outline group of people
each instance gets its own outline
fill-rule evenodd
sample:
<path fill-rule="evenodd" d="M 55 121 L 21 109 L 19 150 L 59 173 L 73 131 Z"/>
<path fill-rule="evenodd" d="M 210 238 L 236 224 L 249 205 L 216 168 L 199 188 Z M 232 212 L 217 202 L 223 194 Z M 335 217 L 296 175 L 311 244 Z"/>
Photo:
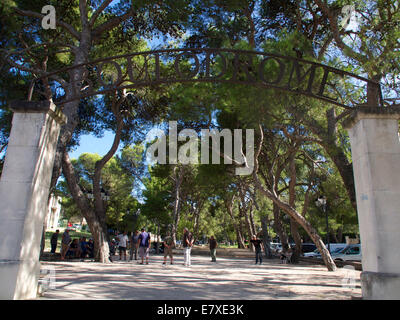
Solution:
<path fill-rule="evenodd" d="M 145 228 L 142 228 L 140 234 L 138 230 L 129 238 L 126 231 L 118 235 L 116 239 L 110 242 L 110 251 L 111 255 L 115 254 L 116 248 L 118 248 L 119 254 L 119 260 L 127 260 L 127 256 L 128 244 L 130 248 L 129 256 L 131 262 L 133 259 L 138 260 L 138 255 L 141 260 L 139 264 L 149 264 L 149 257 L 151 245 L 151 237 L 150 233 L 146 232 Z M 79 239 L 71 239 L 68 228 L 62 235 L 61 246 L 61 261 L 67 257 L 78 258 L 82 259 L 88 257 L 93 258 L 94 252 L 94 244 L 92 239 L 86 240 L 86 236 Z M 184 266 L 191 267 L 191 252 L 194 242 L 193 234 L 186 228 L 184 228 L 182 245 L 184 254 Z M 164 257 L 163 265 L 166 265 L 168 256 L 170 259 L 170 264 L 173 264 L 173 250 L 175 245 L 172 237 L 168 235 L 163 239 Z M 262 264 L 262 247 L 264 243 L 254 235 L 250 241 L 254 245 L 255 251 L 255 258 L 256 262 Z M 216 262 L 216 249 L 218 245 L 213 235 L 209 240 L 210 257 L 212 262 Z M 51 252 L 55 254 L 59 234 L 59 230 L 56 231 L 51 238 Z"/>
<path fill-rule="evenodd" d="M 145 228 L 142 228 L 140 234 L 138 230 L 132 235 L 131 239 L 129 239 L 126 232 L 119 234 L 116 239 L 117 243 L 115 241 L 111 241 L 112 254 L 115 254 L 116 249 L 118 246 L 119 254 L 119 260 L 127 260 L 127 248 L 130 243 L 130 260 L 132 261 L 134 256 L 136 261 L 138 255 L 141 260 L 140 264 L 149 264 L 149 256 L 151 245 L 151 238 L 150 233 L 146 232 Z M 184 252 L 184 266 L 191 267 L 191 252 L 194 242 L 193 234 L 186 228 L 184 228 L 182 247 Z M 164 238 L 162 243 L 164 256 L 163 264 L 166 265 L 168 256 L 170 260 L 170 264 L 174 264 L 173 250 L 175 246 L 173 238 L 169 235 Z M 216 262 L 216 254 L 217 242 L 215 238 L 211 235 L 209 244 L 210 246 L 210 251 L 211 261 Z"/>
<path fill-rule="evenodd" d="M 84 237 L 72 239 L 67 228 L 62 235 L 61 244 L 61 250 L 60 252 L 61 256 L 61 260 L 65 260 L 65 258 L 78 258 L 83 259 L 88 257 L 93 259 L 94 255 L 94 243 L 92 239 L 87 240 L 86 236 Z M 59 230 L 55 230 L 57 231 L 53 234 L 50 240 L 51 246 L 51 253 L 55 253 L 57 247 L 59 234 Z"/>
<path fill-rule="evenodd" d="M 128 238 L 126 230 L 117 236 L 117 244 L 112 240 L 112 247 L 118 247 L 119 255 L 121 261 L 123 257 L 126 262 L 127 258 L 127 252 L 128 244 L 130 244 L 130 260 L 133 260 L 133 255 L 137 261 L 138 252 L 141 259 L 141 264 L 144 264 L 144 260 L 146 260 L 146 264 L 150 263 L 149 262 L 149 255 L 151 243 L 151 237 L 150 233 L 146 232 L 145 228 L 142 228 L 140 234 L 138 230 L 132 235 L 131 239 Z M 115 250 L 112 250 L 111 254 L 115 254 Z"/>

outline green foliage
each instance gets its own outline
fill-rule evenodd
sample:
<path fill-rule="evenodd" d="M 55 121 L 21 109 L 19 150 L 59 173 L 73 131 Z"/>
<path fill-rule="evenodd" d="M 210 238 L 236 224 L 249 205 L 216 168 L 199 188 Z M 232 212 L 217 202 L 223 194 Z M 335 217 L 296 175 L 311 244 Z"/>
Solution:
<path fill-rule="evenodd" d="M 128 212 L 132 213 L 137 211 L 139 204 L 132 194 L 134 183 L 134 177 L 120 165 L 120 161 L 115 157 L 107 163 L 102 171 L 101 182 L 104 190 L 111 200 L 106 201 L 107 213 L 107 224 L 111 227 L 122 229 L 127 228 L 132 222 Z M 82 189 L 88 195 L 92 193 L 92 181 L 96 162 L 102 158 L 96 154 L 83 153 L 78 159 L 72 160 L 73 165 L 79 180 L 79 184 Z M 57 193 L 63 197 L 62 202 L 64 213 L 64 217 L 69 218 L 82 215 L 76 206 L 69 192 L 65 181 L 63 180 L 58 183 L 57 189 Z"/>
<path fill-rule="evenodd" d="M 173 182 L 173 166 L 156 166 L 146 170 L 143 161 L 143 150 L 135 143 L 143 140 L 145 134 L 156 122 L 164 120 L 178 120 L 179 128 L 208 129 L 258 129 L 259 123 L 265 131 L 265 139 L 260 158 L 260 169 L 265 174 L 264 185 L 271 183 L 269 175 L 276 164 L 281 161 L 283 167 L 276 179 L 281 198 L 287 202 L 289 198 L 288 187 L 290 175 L 285 156 L 290 148 L 295 148 L 295 171 L 298 184 L 295 189 L 295 208 L 302 213 L 307 195 L 312 201 L 305 210 L 305 216 L 322 235 L 325 231 L 324 218 L 312 200 L 322 192 L 329 200 L 329 222 L 333 231 L 341 230 L 345 233 L 357 233 L 357 218 L 340 175 L 328 152 L 318 142 L 319 137 L 309 126 L 310 119 L 327 132 L 326 112 L 331 106 L 298 95 L 248 86 L 217 83 L 196 83 L 192 84 L 172 84 L 140 89 L 133 92 L 123 110 L 125 126 L 121 137 L 126 147 L 106 165 L 102 173 L 102 185 L 112 198 L 107 205 L 107 223 L 118 228 L 132 228 L 135 210 L 142 209 L 137 225 L 146 225 L 154 231 L 160 226 L 163 233 L 172 222 Z M 193 47 L 221 47 L 250 50 L 255 49 L 319 62 L 385 82 L 387 92 L 397 96 L 398 88 L 399 66 L 400 7 L 392 1 L 339 0 L 326 2 L 331 13 L 338 14 L 344 5 L 354 4 L 357 12 L 362 15 L 356 32 L 340 32 L 344 45 L 334 39 L 332 25 L 323 9 L 307 1 L 194 0 L 142 1 L 121 0 L 114 3 L 101 14 L 94 28 L 132 9 L 132 16 L 96 38 L 86 59 L 91 60 L 148 49 L 146 41 L 159 37 L 173 37 L 179 41 L 173 45 Z M 187 166 L 181 188 L 181 219 L 177 229 L 179 237 L 184 226 L 194 229 L 198 218 L 198 236 L 214 234 L 218 239 L 236 239 L 234 222 L 245 222 L 239 215 L 239 201 L 235 200 L 233 209 L 234 219 L 228 216 L 224 201 L 230 195 L 237 194 L 241 182 L 250 190 L 254 188 L 251 178 L 239 179 L 233 175 L 233 164 Z M 78 45 L 78 40 L 58 26 L 56 30 L 43 31 L 37 18 L 15 17 L 12 7 L 39 12 L 44 4 L 54 4 L 58 18 L 78 30 L 82 30 L 78 1 L 49 1 L 5 0 L 0 5 L 0 44 L 3 51 L 22 52 L 26 45 L 32 46 L 33 58 L 24 61 L 29 68 L 38 64 L 46 52 L 49 57 L 47 69 L 58 70 L 73 63 L 75 56 L 68 45 Z M 80 100 L 77 116 L 79 120 L 68 148 L 78 146 L 80 134 L 89 134 L 101 137 L 105 130 L 116 130 L 115 118 L 110 109 L 111 99 L 107 96 Z M 2 63 L 0 82 L 0 152 L 6 147 L 12 115 L 5 107 L 11 99 L 25 98 L 32 76 Z M 365 101 L 365 88 L 347 79 L 329 75 L 327 92 L 344 103 Z M 95 162 L 101 157 L 91 154 L 84 154 L 73 162 L 81 188 L 91 193 Z M 255 191 L 257 204 L 252 204 L 255 225 L 259 228 L 262 217 L 273 219 L 271 202 Z M 67 218 L 79 214 L 76 206 L 71 199 L 65 181 L 60 181 L 57 191 L 63 195 L 63 206 Z M 346 132 L 338 124 L 333 141 L 350 161 L 350 148 Z M 161 76 L 174 74 L 172 61 L 162 61 Z M 265 65 L 265 74 L 277 75 L 278 65 L 271 61 Z M 91 1 L 87 7 L 90 18 L 102 1 Z M 218 74 L 222 68 L 221 62 L 217 57 L 210 74 Z M 182 57 L 180 66 L 183 73 L 188 72 L 191 64 Z M 103 78 L 114 77 L 111 66 L 105 66 Z M 296 133 L 304 139 L 298 143 L 284 133 Z M 42 99 L 39 83 L 35 88 L 33 99 Z M 316 69 L 315 83 L 320 83 L 323 75 L 321 69 Z M 281 214 L 284 226 L 289 233 L 288 220 Z M 144 57 L 138 56 L 134 62 L 142 65 Z M 335 106 L 337 116 L 344 111 Z M 46 48 L 41 45 L 46 42 L 53 44 Z M 98 79 L 93 78 L 94 85 L 98 86 Z M 14 62 L 21 60 L 15 55 Z M 143 203 L 137 202 L 140 195 Z"/>
<path fill-rule="evenodd" d="M 168 186 L 168 182 L 167 178 L 158 177 L 153 175 L 144 181 L 145 190 L 143 190 L 144 204 L 141 205 L 141 212 L 148 220 L 156 225 L 160 225 L 165 226 L 169 224 L 171 220 L 169 213 L 169 205 L 171 201 L 170 193 L 167 187 Z"/>

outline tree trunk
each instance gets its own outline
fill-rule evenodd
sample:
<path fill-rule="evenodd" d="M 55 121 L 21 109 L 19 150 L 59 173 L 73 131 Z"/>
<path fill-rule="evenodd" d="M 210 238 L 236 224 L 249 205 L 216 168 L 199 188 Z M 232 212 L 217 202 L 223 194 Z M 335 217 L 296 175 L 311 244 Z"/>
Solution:
<path fill-rule="evenodd" d="M 278 234 L 280 241 L 282 245 L 282 249 L 283 251 L 287 251 L 289 247 L 288 242 L 288 238 L 286 233 L 283 227 L 282 222 L 280 216 L 280 210 L 279 206 L 275 203 L 273 203 L 274 224 L 274 229 L 277 234 Z"/>
<path fill-rule="evenodd" d="M 243 249 L 245 248 L 245 244 L 243 236 L 239 228 L 236 229 L 236 234 L 237 238 L 238 246 L 239 249 Z"/>
<path fill-rule="evenodd" d="M 297 178 L 295 160 L 295 155 L 298 149 L 296 145 L 292 151 L 289 157 L 289 170 L 290 174 L 289 191 L 289 206 L 295 209 L 296 207 L 296 192 L 295 187 L 297 182 Z M 291 234 L 294 240 L 295 244 L 295 250 L 293 251 L 292 262 L 298 263 L 301 253 L 301 238 L 299 234 L 298 227 L 296 221 L 292 218 L 290 218 L 290 226 Z"/>
<path fill-rule="evenodd" d="M 377 107 L 379 106 L 380 98 L 379 85 L 375 85 L 374 83 L 368 82 L 367 85 L 367 105 L 373 107 Z M 379 73 L 378 75 L 368 77 L 372 80 L 378 83 L 379 83 L 382 77 Z"/>
<path fill-rule="evenodd" d="M 156 250 L 156 254 L 159 254 L 160 253 L 159 249 L 160 251 L 160 224 L 158 221 L 157 228 L 157 237 Z"/>
<path fill-rule="evenodd" d="M 53 191 L 62 172 L 62 168 L 63 156 L 67 149 L 68 143 L 70 142 L 75 129 L 79 122 L 78 113 L 78 109 L 80 100 L 79 99 L 64 103 L 62 111 L 68 120 L 65 124 L 61 126 L 54 162 L 50 187 L 50 193 Z M 85 27 L 81 34 L 79 45 L 76 49 L 73 65 L 80 65 L 87 62 L 87 58 L 89 54 L 92 45 L 91 30 Z M 84 66 L 69 70 L 70 79 L 70 83 L 64 87 L 66 100 L 74 99 L 76 92 L 80 92 L 82 85 L 82 81 L 84 78 L 85 70 Z"/>
<path fill-rule="evenodd" d="M 261 222 L 263 237 L 262 236 L 264 248 L 266 258 L 270 259 L 271 257 L 272 259 L 272 252 L 270 246 L 270 237 L 268 231 L 268 223 L 269 223 L 267 214 L 266 216 L 265 214 L 261 219 Z"/>
<path fill-rule="evenodd" d="M 254 220 L 253 207 L 251 204 L 249 211 L 249 220 L 251 228 L 253 232 L 253 234 L 257 234 L 256 226 Z"/>
<path fill-rule="evenodd" d="M 98 216 L 90 205 L 86 196 L 82 191 L 78 184 L 72 164 L 67 153 L 64 153 L 63 158 L 62 167 L 64 176 L 67 182 L 68 188 L 77 206 L 86 220 L 93 237 L 95 249 L 95 259 L 102 263 L 109 263 L 109 256 L 108 235 L 104 217 Z"/>
<path fill-rule="evenodd" d="M 242 213 L 245 219 L 245 223 L 248 234 L 249 241 L 251 239 L 254 234 L 255 236 L 255 234 L 252 229 L 251 226 L 250 220 L 248 215 L 247 212 L 246 208 L 242 209 Z M 255 248 L 253 244 L 254 243 L 249 242 L 249 246 L 252 251 L 255 252 Z"/>
<path fill-rule="evenodd" d="M 298 230 L 298 226 L 294 219 L 292 218 L 290 218 L 290 223 L 291 233 L 295 243 L 295 247 L 296 247 L 293 253 L 293 257 L 292 260 L 294 263 L 298 263 L 301 253 L 302 243 L 300 235 Z"/>
<path fill-rule="evenodd" d="M 43 256 L 44 251 L 45 247 L 45 243 L 46 229 L 45 225 L 43 225 L 42 234 L 41 242 L 40 251 L 40 258 L 44 257 Z"/>
<path fill-rule="evenodd" d="M 243 188 L 242 184 L 239 184 L 239 190 L 240 198 L 239 209 L 240 229 L 243 236 L 243 222 L 242 218 L 244 218 L 244 221 L 245 227 L 247 231 L 248 236 L 248 240 L 250 240 L 251 239 L 253 235 L 255 235 L 254 231 L 252 228 L 249 216 L 247 211 L 249 210 L 249 205 L 246 204 L 245 191 Z M 249 241 L 249 248 L 254 252 L 255 252 L 255 248 L 253 244 Z"/>
<path fill-rule="evenodd" d="M 338 243 L 342 243 L 343 241 L 343 228 L 341 227 L 339 227 L 337 231 L 337 239 Z"/>
<path fill-rule="evenodd" d="M 238 245 L 238 248 L 241 249 L 245 248 L 244 240 L 242 234 L 239 223 L 237 221 L 234 216 L 233 207 L 235 196 L 232 196 L 232 198 L 228 199 L 225 198 L 224 201 L 225 206 L 230 217 L 234 228 L 236 233 L 236 237 Z"/>
<path fill-rule="evenodd" d="M 337 123 L 335 114 L 333 109 L 327 111 L 327 129 L 321 126 L 316 120 L 312 119 L 306 118 L 304 113 L 300 113 L 292 108 L 291 110 L 300 118 L 304 120 L 308 128 L 321 140 L 320 144 L 324 149 L 337 168 L 345 187 L 351 203 L 354 209 L 357 210 L 356 196 L 355 189 L 353 168 L 352 163 L 348 159 L 344 152 L 343 148 L 337 143 Z"/>
<path fill-rule="evenodd" d="M 175 183 L 174 194 L 173 215 L 172 220 L 173 221 L 171 233 L 172 238 L 175 244 L 177 237 L 176 239 L 178 225 L 180 220 L 180 188 L 183 180 L 184 174 L 184 170 L 185 170 L 184 166 L 175 166 L 174 171 L 174 179 Z"/>
<path fill-rule="evenodd" d="M 329 252 L 326 248 L 323 242 L 317 232 L 305 218 L 293 208 L 286 203 L 282 202 L 279 198 L 270 191 L 264 188 L 261 183 L 258 177 L 256 172 L 253 172 L 254 181 L 257 187 L 261 192 L 275 203 L 277 204 L 279 208 L 285 212 L 291 217 L 300 225 L 304 228 L 317 247 L 328 270 L 331 271 L 336 271 L 336 266 Z"/>
<path fill-rule="evenodd" d="M 96 220 L 91 220 L 91 223 L 87 222 L 91 231 L 94 241 L 95 245 L 94 250 L 94 256 L 95 260 L 101 263 L 110 263 L 109 241 L 106 226 L 99 222 L 97 218 Z"/>
<path fill-rule="evenodd" d="M 196 208 L 194 215 L 194 228 L 193 232 L 194 236 L 194 239 L 199 239 L 199 228 L 200 214 L 200 210 L 199 210 Z"/>
<path fill-rule="evenodd" d="M 331 233 L 332 236 L 335 243 L 338 243 L 339 242 L 337 237 L 337 233 L 332 230 Z"/>

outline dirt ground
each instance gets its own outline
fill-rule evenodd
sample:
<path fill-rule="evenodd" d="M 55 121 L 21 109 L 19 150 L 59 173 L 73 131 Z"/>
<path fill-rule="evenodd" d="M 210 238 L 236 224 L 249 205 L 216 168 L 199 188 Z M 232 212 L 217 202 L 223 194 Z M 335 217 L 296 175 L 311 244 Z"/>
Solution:
<path fill-rule="evenodd" d="M 262 300 L 285 299 L 315 300 L 326 299 L 361 299 L 360 272 L 350 268 L 340 268 L 334 272 L 328 272 L 324 266 L 309 265 L 302 263 L 297 265 L 287 264 L 282 264 L 277 260 L 265 260 L 262 265 L 254 265 L 254 260 L 247 258 L 218 258 L 216 263 L 211 262 L 208 256 L 192 256 L 192 267 L 183 266 L 183 256 L 179 255 L 175 256 L 174 265 L 162 265 L 163 258 L 161 255 L 151 256 L 149 265 L 141 265 L 136 261 L 120 261 L 118 256 L 113 257 L 114 263 L 105 265 L 90 261 L 82 262 L 78 261 L 66 262 L 42 262 L 42 271 L 49 274 L 45 276 L 50 286 L 39 299 L 90 299 L 123 300 L 127 299 L 142 300 L 193 300 L 212 299 L 231 300 L 235 299 Z"/>

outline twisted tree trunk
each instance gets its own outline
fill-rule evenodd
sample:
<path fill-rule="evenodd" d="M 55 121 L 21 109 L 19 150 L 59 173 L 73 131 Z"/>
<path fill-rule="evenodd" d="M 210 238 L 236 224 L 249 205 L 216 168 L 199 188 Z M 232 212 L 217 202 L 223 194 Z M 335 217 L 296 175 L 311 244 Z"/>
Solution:
<path fill-rule="evenodd" d="M 180 191 L 183 180 L 185 170 L 185 166 L 175 166 L 174 171 L 174 180 L 175 184 L 174 193 L 174 198 L 173 209 L 172 222 L 173 220 L 171 234 L 174 243 L 176 243 L 176 239 L 178 224 L 179 226 L 180 216 L 180 208 L 181 204 Z"/>
<path fill-rule="evenodd" d="M 228 213 L 231 219 L 233 226 L 235 230 L 237 242 L 238 244 L 238 248 L 241 249 L 245 248 L 244 240 L 243 237 L 241 229 L 240 223 L 238 223 L 234 216 L 233 208 L 235 197 L 234 195 L 231 199 L 224 199 L 224 203 Z"/>
<path fill-rule="evenodd" d="M 297 147 L 295 147 L 291 154 L 289 158 L 289 171 L 290 175 L 289 190 L 289 206 L 295 208 L 296 197 L 296 193 L 295 189 L 297 178 L 296 174 L 295 159 L 295 152 L 297 151 Z M 295 243 L 295 248 L 293 254 L 292 260 L 294 263 L 298 263 L 300 257 L 302 246 L 301 239 L 296 221 L 292 217 L 290 220 L 290 225 L 291 233 Z"/>
<path fill-rule="evenodd" d="M 328 270 L 331 271 L 336 271 L 336 266 L 329 252 L 326 248 L 321 238 L 316 231 L 307 220 L 290 205 L 280 200 L 277 195 L 273 188 L 272 191 L 265 189 L 258 176 L 258 172 L 259 166 L 258 158 L 260 154 L 264 136 L 263 131 L 261 125 L 259 125 L 260 131 L 260 139 L 255 156 L 255 165 L 253 173 L 253 178 L 255 185 L 260 191 L 263 194 L 273 201 L 278 207 L 289 215 L 296 222 L 303 227 L 313 241 L 317 247 Z"/>
<path fill-rule="evenodd" d="M 326 248 L 321 238 L 317 232 L 305 218 L 293 208 L 289 205 L 280 200 L 279 198 L 270 191 L 264 188 L 256 173 L 253 173 L 254 180 L 257 187 L 261 192 L 275 203 L 279 208 L 285 212 L 292 218 L 301 226 L 303 227 L 317 247 L 328 270 L 331 271 L 336 271 L 336 266 L 329 252 Z"/>
<path fill-rule="evenodd" d="M 283 251 L 287 251 L 289 247 L 288 242 L 288 238 L 286 233 L 283 227 L 280 215 L 280 210 L 279 206 L 275 203 L 273 203 L 274 226 L 274 229 L 278 236 L 282 245 L 282 249 Z"/>

